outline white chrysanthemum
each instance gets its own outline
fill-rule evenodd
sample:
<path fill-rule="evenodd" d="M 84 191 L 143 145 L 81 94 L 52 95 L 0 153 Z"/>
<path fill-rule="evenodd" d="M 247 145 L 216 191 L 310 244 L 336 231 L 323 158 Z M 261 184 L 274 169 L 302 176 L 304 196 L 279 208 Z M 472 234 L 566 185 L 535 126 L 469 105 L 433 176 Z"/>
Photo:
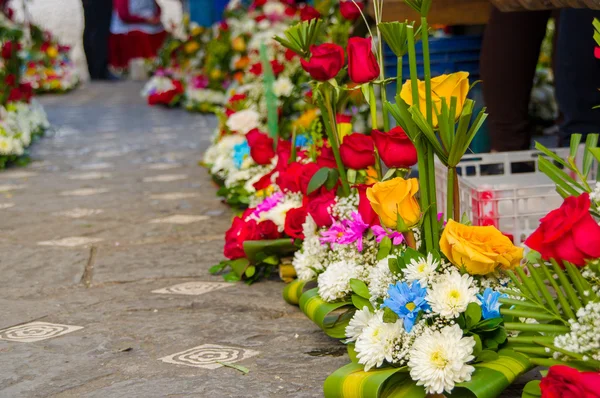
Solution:
<path fill-rule="evenodd" d="M 251 109 L 245 109 L 230 115 L 226 123 L 227 126 L 231 131 L 235 131 L 244 134 L 248 133 L 251 130 L 258 127 L 260 122 L 260 116 L 255 110 Z"/>
<path fill-rule="evenodd" d="M 432 394 L 440 394 L 452 391 L 456 383 L 469 381 L 475 368 L 467 363 L 474 359 L 473 352 L 475 341 L 471 336 L 463 337 L 462 331 L 458 325 L 445 326 L 441 331 L 428 330 L 422 335 L 416 338 L 409 353 L 410 359 L 408 363 L 411 378 L 416 381 L 418 385 L 424 386 L 427 393 Z"/>
<path fill-rule="evenodd" d="M 312 280 L 325 269 L 325 258 L 327 254 L 328 247 L 321 244 L 317 232 L 317 226 L 312 217 L 308 214 L 303 225 L 303 232 L 305 238 L 303 242 L 302 249 L 296 252 L 292 263 L 296 271 L 298 278 L 302 280 Z"/>
<path fill-rule="evenodd" d="M 373 302 L 379 299 L 384 299 L 388 297 L 389 285 L 394 283 L 399 280 L 399 277 L 391 272 L 389 266 L 389 259 L 396 256 L 389 256 L 377 262 L 377 263 L 370 271 L 367 282 L 371 296 L 370 300 Z"/>
<path fill-rule="evenodd" d="M 13 141 L 14 141 L 12 137 L 8 137 L 0 136 L 0 155 L 9 155 L 13 154 Z"/>
<path fill-rule="evenodd" d="M 289 78 L 285 77 L 280 77 L 274 82 L 273 88 L 274 94 L 278 97 L 288 97 L 292 94 L 294 87 L 293 83 Z"/>
<path fill-rule="evenodd" d="M 257 218 L 258 222 L 269 220 L 273 221 L 277 225 L 279 232 L 283 232 L 285 224 L 286 215 L 289 210 L 297 208 L 302 207 L 302 200 L 300 195 L 294 194 L 287 194 L 282 201 L 270 209 L 259 214 Z"/>
<path fill-rule="evenodd" d="M 226 100 L 225 98 L 225 94 L 219 91 L 207 89 L 196 89 L 190 86 L 186 92 L 186 98 L 190 101 L 201 103 L 220 104 L 224 104 Z"/>
<path fill-rule="evenodd" d="M 394 323 L 387 323 L 383 322 L 383 311 L 378 311 L 371 319 L 356 340 L 355 349 L 357 355 L 358 363 L 363 364 L 366 372 L 374 367 L 378 367 L 382 365 L 384 361 L 392 362 L 395 348 L 398 342 L 405 333 L 401 320 Z"/>
<path fill-rule="evenodd" d="M 345 333 L 347 338 L 346 342 L 351 342 L 356 341 L 363 331 L 368 325 L 372 318 L 376 316 L 366 305 L 362 310 L 357 310 L 345 330 Z"/>
<path fill-rule="evenodd" d="M 432 277 L 437 269 L 439 265 L 439 261 L 434 259 L 432 254 L 428 252 L 427 258 L 419 258 L 418 260 L 412 259 L 406 266 L 403 270 L 404 276 L 407 282 L 419 281 L 421 286 L 427 286 L 431 280 Z"/>
<path fill-rule="evenodd" d="M 447 318 L 454 318 L 458 316 L 467 309 L 468 304 L 472 302 L 478 302 L 476 295 L 478 292 L 477 288 L 473 285 L 473 278 L 467 274 L 461 275 L 457 270 L 452 270 L 436 280 L 428 291 L 426 299 L 431 306 L 433 312 Z"/>
<path fill-rule="evenodd" d="M 318 283 L 319 295 L 324 301 L 331 302 L 344 298 L 351 292 L 350 279 L 357 278 L 360 272 L 361 267 L 354 263 L 346 261 L 339 261 L 329 265 L 325 271 L 318 276 Z"/>

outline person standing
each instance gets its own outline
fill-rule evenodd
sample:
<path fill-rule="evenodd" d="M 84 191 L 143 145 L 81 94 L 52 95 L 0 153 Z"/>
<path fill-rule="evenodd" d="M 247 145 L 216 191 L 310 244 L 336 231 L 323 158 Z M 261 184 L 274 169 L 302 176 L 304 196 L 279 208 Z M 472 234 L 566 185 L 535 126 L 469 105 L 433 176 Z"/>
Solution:
<path fill-rule="evenodd" d="M 112 15 L 112 0 L 82 0 L 85 26 L 84 25 L 83 44 L 88 66 L 89 75 L 92 80 L 111 80 L 112 75 L 108 72 L 108 51 L 110 30 L 110 26 Z"/>
<path fill-rule="evenodd" d="M 119 69 L 126 69 L 132 59 L 142 58 L 147 59 L 154 58 L 166 38 L 167 34 L 161 22 L 161 9 L 155 0 L 113 0 L 114 9 L 110 28 L 109 53 L 109 64 L 113 67 Z"/>

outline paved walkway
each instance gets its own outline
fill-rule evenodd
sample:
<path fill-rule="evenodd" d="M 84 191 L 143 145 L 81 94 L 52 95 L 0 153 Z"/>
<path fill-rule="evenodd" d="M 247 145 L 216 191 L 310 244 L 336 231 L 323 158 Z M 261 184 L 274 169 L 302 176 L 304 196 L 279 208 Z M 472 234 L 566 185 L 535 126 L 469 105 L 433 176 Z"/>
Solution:
<path fill-rule="evenodd" d="M 69 95 L 42 98 L 56 133 L 34 145 L 32 165 L 0 173 L 0 330 L 0 397 L 320 397 L 325 376 L 347 362 L 342 345 L 327 337 L 295 308 L 287 305 L 281 300 L 282 283 L 271 281 L 250 286 L 223 284 L 220 277 L 210 276 L 206 270 L 221 259 L 224 235 L 232 212 L 217 199 L 208 175 L 197 163 L 209 142 L 215 120 L 177 110 L 147 107 L 139 96 L 140 85 L 133 83 L 91 84 Z M 231 367 L 205 363 L 216 356 L 223 363 L 240 365 L 250 370 L 247 375 Z"/>

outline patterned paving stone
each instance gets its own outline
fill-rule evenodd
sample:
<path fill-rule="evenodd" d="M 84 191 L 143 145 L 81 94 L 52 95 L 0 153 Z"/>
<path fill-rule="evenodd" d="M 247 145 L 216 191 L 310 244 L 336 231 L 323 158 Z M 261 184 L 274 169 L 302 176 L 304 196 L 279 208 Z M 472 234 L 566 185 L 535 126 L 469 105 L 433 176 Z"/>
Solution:
<path fill-rule="evenodd" d="M 221 282 L 187 282 L 160 289 L 154 290 L 153 289 L 152 293 L 163 294 L 169 294 L 192 295 L 192 296 L 201 295 L 207 293 L 234 286 L 235 285 L 231 283 Z"/>
<path fill-rule="evenodd" d="M 177 163 L 155 163 L 157 164 L 152 164 L 147 166 L 146 168 L 150 170 L 168 170 L 181 167 L 181 164 Z"/>
<path fill-rule="evenodd" d="M 161 175 L 149 177 L 144 177 L 143 181 L 148 183 L 157 182 L 171 182 L 176 181 L 183 180 L 188 178 L 188 176 L 184 174 L 174 174 L 170 175 L 164 174 L 166 175 Z"/>
<path fill-rule="evenodd" d="M 23 185 L 7 184 L 3 184 L 5 185 L 0 185 L 0 193 L 3 192 L 7 192 L 11 191 L 24 189 L 27 186 Z"/>
<path fill-rule="evenodd" d="M 13 179 L 28 178 L 33 177 L 38 175 L 39 174 L 35 172 L 21 171 L 8 171 L 10 172 L 6 172 L 0 173 L 0 178 Z"/>
<path fill-rule="evenodd" d="M 252 357 L 258 355 L 258 351 L 241 348 L 224 346 L 211 344 L 205 344 L 161 358 L 159 359 L 165 363 L 188 366 L 212 370 L 217 369 L 227 364 L 231 364 L 239 362 Z"/>
<path fill-rule="evenodd" d="M 0 203 L 0 209 L 8 209 L 13 207 L 16 205 L 13 203 Z"/>
<path fill-rule="evenodd" d="M 151 200 L 152 199 L 161 200 L 176 200 L 187 199 L 195 197 L 197 197 L 200 195 L 198 193 L 188 192 L 173 192 L 171 193 L 158 194 L 150 195 Z"/>
<path fill-rule="evenodd" d="M 92 163 L 84 164 L 80 166 L 80 169 L 85 170 L 101 170 L 113 168 L 113 164 L 105 162 L 95 162 L 97 163 Z"/>
<path fill-rule="evenodd" d="M 91 172 L 87 173 L 83 173 L 71 175 L 68 178 L 71 180 L 93 180 L 110 178 L 113 176 L 109 173 Z"/>
<path fill-rule="evenodd" d="M 72 190 L 68 191 L 64 191 L 60 193 L 63 196 L 90 196 L 109 192 L 109 189 L 83 188 L 81 189 Z"/>
<path fill-rule="evenodd" d="M 84 328 L 81 326 L 63 325 L 44 322 L 32 322 L 25 324 L 12 327 L 0 331 L 0 340 L 24 343 L 32 343 L 58 337 Z"/>
<path fill-rule="evenodd" d="M 71 209 L 63 211 L 53 213 L 53 215 L 74 218 L 79 218 L 92 216 L 97 215 L 103 213 L 103 210 L 99 209 L 73 208 L 75 209 Z"/>

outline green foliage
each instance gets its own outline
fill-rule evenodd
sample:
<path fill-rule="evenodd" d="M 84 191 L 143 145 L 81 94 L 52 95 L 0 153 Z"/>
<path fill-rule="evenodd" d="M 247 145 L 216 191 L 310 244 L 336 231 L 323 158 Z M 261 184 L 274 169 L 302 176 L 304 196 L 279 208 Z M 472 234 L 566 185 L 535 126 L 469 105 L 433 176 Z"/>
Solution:
<path fill-rule="evenodd" d="M 274 39 L 287 48 L 295 52 L 305 59 L 310 57 L 310 46 L 315 44 L 322 31 L 323 20 L 319 19 L 313 19 L 313 20 L 301 22 L 287 29 L 284 33 L 285 37 L 276 36 Z"/>

